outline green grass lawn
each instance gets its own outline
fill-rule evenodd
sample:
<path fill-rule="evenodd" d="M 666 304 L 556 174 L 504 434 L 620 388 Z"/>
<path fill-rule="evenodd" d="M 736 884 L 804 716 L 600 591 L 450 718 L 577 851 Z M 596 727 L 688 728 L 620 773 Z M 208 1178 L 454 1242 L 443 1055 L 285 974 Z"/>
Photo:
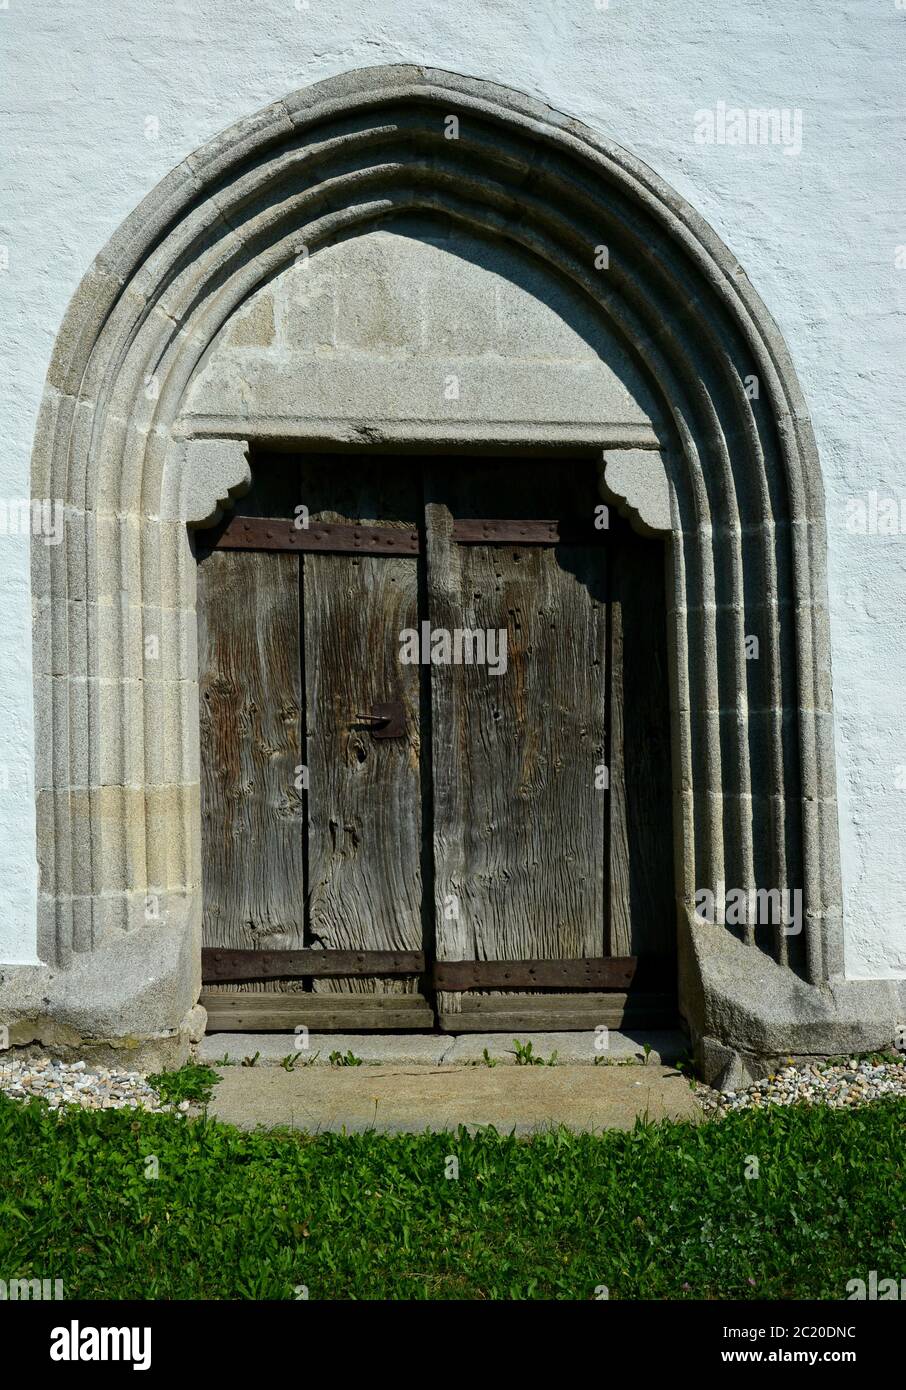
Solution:
<path fill-rule="evenodd" d="M 304 1284 L 310 1298 L 592 1299 L 603 1284 L 613 1299 L 845 1297 L 846 1281 L 876 1268 L 884 1278 L 906 1276 L 906 1101 L 886 1101 L 852 1112 L 813 1108 L 741 1112 L 711 1124 L 663 1123 L 594 1138 L 553 1131 L 527 1142 L 495 1134 L 387 1137 L 245 1133 L 214 1122 L 123 1111 L 53 1113 L 40 1103 L 0 1099 L 0 1277 L 62 1277 L 66 1298 L 293 1299 Z M 459 1160 L 459 1179 L 448 1178 L 450 1155 Z M 753 1155 L 761 1176 L 745 1178 Z"/>

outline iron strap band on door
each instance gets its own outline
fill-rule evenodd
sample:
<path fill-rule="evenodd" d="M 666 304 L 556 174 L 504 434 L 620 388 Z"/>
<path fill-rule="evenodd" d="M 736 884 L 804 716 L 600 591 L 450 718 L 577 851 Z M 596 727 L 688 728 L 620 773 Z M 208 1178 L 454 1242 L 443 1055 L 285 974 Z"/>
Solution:
<path fill-rule="evenodd" d="M 298 527 L 293 519 L 235 516 L 221 526 L 208 543 L 211 549 L 289 551 L 387 555 L 418 555 L 422 549 L 419 531 L 377 524 L 313 523 L 306 527 Z M 556 520 L 483 519 L 469 518 L 454 520 L 451 535 L 453 542 L 466 545 L 509 544 L 553 546 L 563 543 L 587 544 L 604 540 L 607 535 L 584 518 L 569 517 Z M 203 531 L 200 535 L 202 545 L 206 544 Z"/>
<path fill-rule="evenodd" d="M 299 551 L 379 554 L 384 555 L 414 555 L 420 552 L 420 537 L 416 530 L 386 526 L 337 523 L 312 523 L 305 527 L 298 527 L 293 519 L 236 516 L 230 519 L 210 545 L 212 549 Z"/>
<path fill-rule="evenodd" d="M 410 975 L 426 973 L 425 954 L 414 951 L 352 951 L 311 949 L 289 950 L 250 950 L 210 947 L 202 949 L 202 976 L 204 984 L 275 978 Z M 637 975 L 638 957 L 606 957 L 556 960 L 490 961 L 434 961 L 431 980 L 437 990 L 464 991 L 476 988 L 521 988 L 622 989 L 631 984 Z"/>
<path fill-rule="evenodd" d="M 556 960 L 490 961 L 435 961 L 433 968 L 433 984 L 437 990 L 464 991 L 476 988 L 564 987 L 574 989 L 622 989 L 632 983 L 636 975 L 638 957 L 604 957 Z"/>
<path fill-rule="evenodd" d="M 395 951 L 355 951 L 308 949 L 294 950 L 250 950 L 210 947 L 202 949 L 202 979 L 204 984 L 284 977 L 288 978 L 399 975 L 422 974 L 426 968 L 423 952 Z"/>
<path fill-rule="evenodd" d="M 562 543 L 588 544 L 603 541 L 606 537 L 606 530 L 597 529 L 587 517 L 568 516 L 552 520 L 462 518 L 454 520 L 451 535 L 453 542 L 466 545 L 498 544 L 555 546 Z"/>

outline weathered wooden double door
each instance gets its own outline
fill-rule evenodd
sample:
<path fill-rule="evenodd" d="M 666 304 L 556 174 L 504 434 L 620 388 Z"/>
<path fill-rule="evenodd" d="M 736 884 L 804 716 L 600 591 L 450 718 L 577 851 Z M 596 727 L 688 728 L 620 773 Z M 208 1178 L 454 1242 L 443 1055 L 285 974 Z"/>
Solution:
<path fill-rule="evenodd" d="M 579 1028 L 668 1019 L 674 974 L 670 767 L 662 549 L 638 538 L 600 503 L 592 460 L 403 459 L 284 454 L 255 459 L 255 488 L 217 528 L 197 535 L 204 906 L 203 973 L 211 1029 L 342 1029 L 447 1027 L 452 1030 Z"/>

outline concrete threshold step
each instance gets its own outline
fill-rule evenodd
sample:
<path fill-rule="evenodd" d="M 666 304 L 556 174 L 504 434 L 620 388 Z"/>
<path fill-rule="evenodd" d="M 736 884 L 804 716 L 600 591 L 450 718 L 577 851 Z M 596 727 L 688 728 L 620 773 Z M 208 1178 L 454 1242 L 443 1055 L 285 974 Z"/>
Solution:
<path fill-rule="evenodd" d="M 461 1125 L 472 1131 L 490 1125 L 503 1134 L 526 1136 L 562 1125 L 577 1132 L 597 1133 L 612 1128 L 631 1128 L 638 1118 L 700 1121 L 704 1117 L 686 1077 L 675 1069 L 651 1063 L 645 1066 L 596 1067 L 578 1064 L 550 1067 L 505 1067 L 405 1064 L 346 1067 L 306 1067 L 289 1072 L 275 1067 L 224 1066 L 208 1114 L 245 1129 L 286 1127 L 311 1133 L 336 1132 L 351 1134 L 373 1131 L 384 1133 L 455 1132 Z"/>
<path fill-rule="evenodd" d="M 229 1033 L 221 1032 L 206 1035 L 197 1048 L 198 1060 L 213 1064 L 223 1060 L 237 1064 L 257 1055 L 255 1067 L 278 1066 L 290 1057 L 298 1071 L 303 1064 L 315 1067 L 330 1066 L 330 1054 L 352 1054 L 368 1065 L 484 1065 L 485 1051 L 494 1064 L 514 1065 L 517 1060 L 515 1043 L 531 1047 L 532 1056 L 548 1060 L 556 1052 L 558 1065 L 596 1066 L 599 1071 L 608 1064 L 627 1063 L 672 1065 L 687 1053 L 688 1043 L 681 1031 L 586 1031 L 574 1032 L 431 1034 L 368 1033 L 362 1034 Z"/>

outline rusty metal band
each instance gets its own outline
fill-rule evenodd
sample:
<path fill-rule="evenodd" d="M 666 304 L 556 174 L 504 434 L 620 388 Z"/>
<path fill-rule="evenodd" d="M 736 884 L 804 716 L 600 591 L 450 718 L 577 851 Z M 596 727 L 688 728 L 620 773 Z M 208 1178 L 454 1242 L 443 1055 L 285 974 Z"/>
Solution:
<path fill-rule="evenodd" d="M 567 543 L 585 545 L 601 543 L 607 536 L 607 531 L 598 529 L 590 519 L 576 517 L 565 517 L 558 520 L 536 520 L 464 518 L 454 520 L 451 534 L 453 541 L 459 544 L 508 544 L 549 546 Z"/>
<path fill-rule="evenodd" d="M 214 947 L 202 949 L 202 979 L 204 984 L 281 978 L 406 975 L 423 973 L 426 967 L 423 952 L 384 951 L 302 950 L 235 950 Z"/>
<path fill-rule="evenodd" d="M 605 957 L 560 960 L 484 961 L 435 961 L 433 968 L 433 984 L 438 990 L 463 991 L 475 988 L 516 988 L 625 989 L 635 979 L 638 961 L 636 957 Z"/>
<path fill-rule="evenodd" d="M 371 526 L 335 523 L 311 523 L 306 527 L 297 527 L 293 520 L 276 518 L 233 517 L 208 544 L 211 549 L 291 551 L 307 552 L 360 553 L 378 555 L 418 555 L 421 549 L 419 533 L 415 530 L 385 526 Z"/>

